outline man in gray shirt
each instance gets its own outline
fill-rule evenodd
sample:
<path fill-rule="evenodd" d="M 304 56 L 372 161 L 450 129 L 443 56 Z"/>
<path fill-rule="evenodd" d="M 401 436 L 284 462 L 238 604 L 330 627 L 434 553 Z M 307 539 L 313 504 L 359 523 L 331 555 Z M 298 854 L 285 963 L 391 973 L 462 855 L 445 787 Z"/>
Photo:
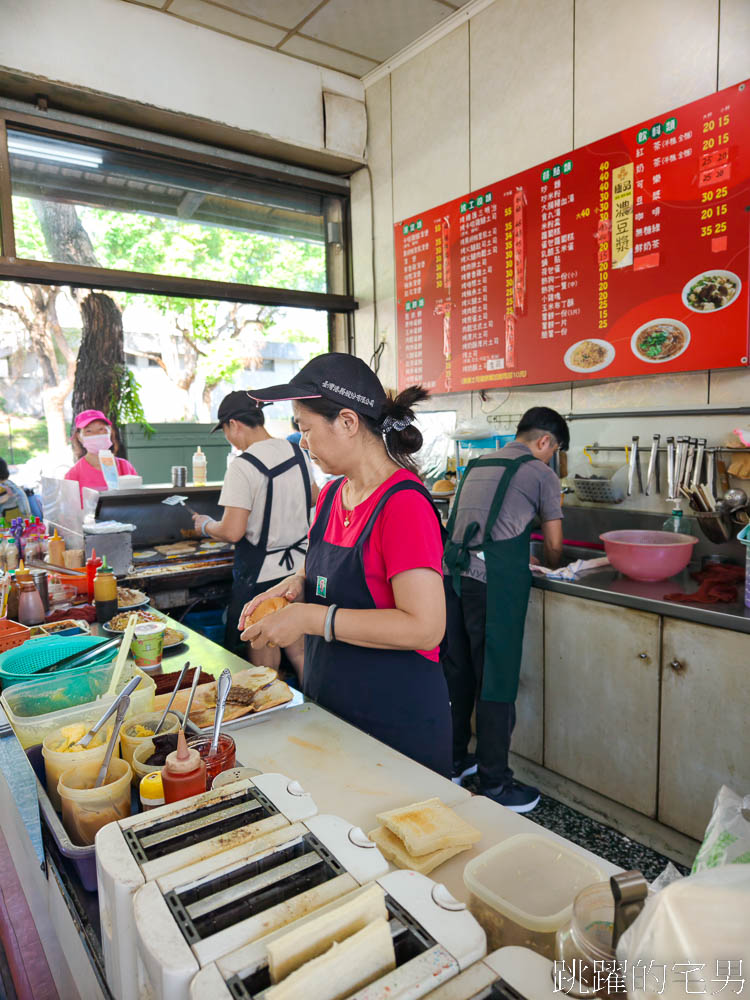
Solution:
<path fill-rule="evenodd" d="M 448 622 L 441 658 L 449 687 L 453 713 L 454 781 L 477 770 L 477 762 L 468 753 L 472 712 L 476 702 L 477 756 L 481 793 L 518 812 L 528 812 L 539 802 L 539 791 L 514 780 L 507 760 L 513 725 L 525 619 L 531 583 L 529 542 L 532 524 L 539 518 L 544 539 L 545 563 L 556 566 L 562 553 L 562 514 L 559 478 L 548 465 L 557 450 L 569 447 L 569 431 L 563 416 L 546 407 L 534 407 L 522 417 L 513 442 L 496 452 L 472 461 L 464 473 L 449 521 L 445 558 Z"/>

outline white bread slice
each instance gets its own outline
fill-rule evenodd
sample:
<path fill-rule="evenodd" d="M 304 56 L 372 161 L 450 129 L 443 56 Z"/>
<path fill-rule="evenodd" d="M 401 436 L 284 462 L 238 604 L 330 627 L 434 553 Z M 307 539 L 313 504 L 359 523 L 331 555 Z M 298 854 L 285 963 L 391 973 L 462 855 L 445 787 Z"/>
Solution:
<path fill-rule="evenodd" d="M 265 994 L 266 1000 L 340 1000 L 361 989 L 395 968 L 395 953 L 388 922 L 379 918 L 341 943 L 334 943 L 326 953 L 306 963 L 280 983 L 269 988 Z"/>
<path fill-rule="evenodd" d="M 409 853 L 402 841 L 383 825 L 368 834 L 369 839 L 376 843 L 382 854 L 399 868 L 412 870 L 425 875 L 429 873 L 449 859 L 462 851 L 468 849 L 469 845 L 452 847 L 437 850 L 421 856 L 414 856 Z"/>
<path fill-rule="evenodd" d="M 305 963 L 321 955 L 335 943 L 341 942 L 374 921 L 387 919 L 384 890 L 378 885 L 373 883 L 352 894 L 347 901 L 301 925 L 296 925 L 285 934 L 276 938 L 267 945 L 268 960 L 271 984 L 278 983 Z"/>
<path fill-rule="evenodd" d="M 401 840 L 410 854 L 417 857 L 451 847 L 467 847 L 481 840 L 481 832 L 470 825 L 437 798 L 427 800 L 380 814 L 376 818 Z"/>

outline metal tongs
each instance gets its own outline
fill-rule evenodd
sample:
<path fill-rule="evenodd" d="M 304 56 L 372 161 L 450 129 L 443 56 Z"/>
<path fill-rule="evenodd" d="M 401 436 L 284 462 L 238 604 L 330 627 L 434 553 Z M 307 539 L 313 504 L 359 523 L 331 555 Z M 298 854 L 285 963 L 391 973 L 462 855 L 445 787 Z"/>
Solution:
<path fill-rule="evenodd" d="M 631 496 L 633 492 L 634 478 L 637 477 L 639 492 L 643 494 L 643 488 L 642 475 L 639 458 L 639 436 L 635 435 L 632 438 L 632 442 L 629 462 L 628 481 L 627 495 Z"/>
<path fill-rule="evenodd" d="M 211 757 L 217 753 L 220 733 L 220 728 L 222 723 L 227 700 L 232 684 L 231 672 L 228 668 L 223 670 L 217 683 L 216 713 L 215 714 L 213 735 L 208 756 Z"/>
<path fill-rule="evenodd" d="M 139 676 L 135 676 L 128 683 L 113 701 L 101 717 L 82 738 L 71 746 L 79 746 L 86 750 L 94 737 L 104 724 L 119 707 L 123 700 L 129 702 L 129 697 L 139 684 L 141 679 Z"/>
<path fill-rule="evenodd" d="M 115 721 L 108 745 L 105 754 L 104 759 L 93 787 L 97 788 L 104 784 L 109 768 L 114 748 L 124 719 L 130 705 L 130 698 L 126 696 L 120 699 L 117 708 L 117 713 Z"/>
<path fill-rule="evenodd" d="M 659 475 L 659 454 L 660 434 L 653 434 L 652 445 L 649 461 L 645 494 L 649 496 L 653 488 L 657 493 L 660 492 Z"/>

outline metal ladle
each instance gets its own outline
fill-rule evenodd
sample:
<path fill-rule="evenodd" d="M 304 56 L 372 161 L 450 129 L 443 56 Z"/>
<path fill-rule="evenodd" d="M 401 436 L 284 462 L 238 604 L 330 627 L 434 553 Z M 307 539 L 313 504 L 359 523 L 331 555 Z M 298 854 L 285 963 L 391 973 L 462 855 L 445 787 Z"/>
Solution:
<path fill-rule="evenodd" d="M 211 757 L 217 753 L 220 734 L 220 729 L 223 719 L 228 695 L 232 685 L 231 671 L 228 668 L 223 670 L 217 683 L 217 697 L 213 736 L 210 747 L 208 756 Z"/>
<path fill-rule="evenodd" d="M 130 706 L 130 698 L 126 696 L 119 701 L 112 733 L 108 744 L 103 762 L 93 787 L 98 788 L 104 784 L 107 775 L 115 745 L 125 716 Z"/>

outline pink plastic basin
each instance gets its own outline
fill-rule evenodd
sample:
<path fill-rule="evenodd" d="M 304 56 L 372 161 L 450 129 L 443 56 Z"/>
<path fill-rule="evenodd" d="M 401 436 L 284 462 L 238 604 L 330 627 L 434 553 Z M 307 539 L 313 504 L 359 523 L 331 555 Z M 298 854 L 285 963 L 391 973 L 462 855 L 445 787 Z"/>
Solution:
<path fill-rule="evenodd" d="M 678 573 L 686 567 L 691 559 L 693 547 L 699 540 L 694 536 L 663 531 L 629 530 L 618 530 L 599 535 L 604 544 L 606 554 L 611 564 L 624 575 L 636 580 L 650 582 L 662 581 Z"/>

